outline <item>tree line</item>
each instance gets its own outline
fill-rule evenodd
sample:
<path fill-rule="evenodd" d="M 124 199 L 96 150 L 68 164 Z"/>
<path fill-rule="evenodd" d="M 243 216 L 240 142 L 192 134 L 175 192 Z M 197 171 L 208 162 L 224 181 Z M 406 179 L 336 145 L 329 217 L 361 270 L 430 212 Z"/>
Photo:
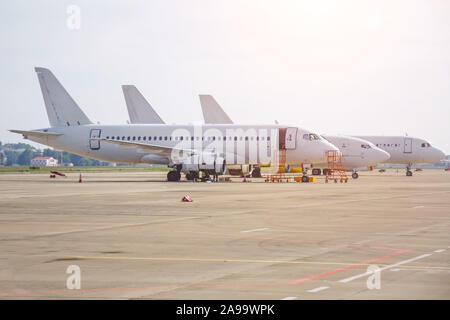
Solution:
<path fill-rule="evenodd" d="M 58 151 L 50 148 L 46 148 L 42 150 L 25 143 L 11 143 L 3 144 L 0 141 L 0 165 L 10 166 L 14 165 L 29 166 L 32 159 L 39 156 L 52 157 L 58 160 L 59 165 L 71 163 L 75 166 L 98 166 L 107 165 L 107 163 L 73 154 L 63 151 Z"/>

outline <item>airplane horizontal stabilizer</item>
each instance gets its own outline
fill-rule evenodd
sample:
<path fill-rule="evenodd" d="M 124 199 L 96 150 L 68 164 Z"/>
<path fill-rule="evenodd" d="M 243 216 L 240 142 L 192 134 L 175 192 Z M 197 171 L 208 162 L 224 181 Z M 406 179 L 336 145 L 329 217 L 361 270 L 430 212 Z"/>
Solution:
<path fill-rule="evenodd" d="M 47 137 L 54 137 L 64 135 L 59 133 L 54 133 L 38 131 L 33 131 L 15 130 L 9 130 L 9 131 L 14 133 L 21 134 L 26 138 L 29 136 L 40 137 L 38 138 Z"/>

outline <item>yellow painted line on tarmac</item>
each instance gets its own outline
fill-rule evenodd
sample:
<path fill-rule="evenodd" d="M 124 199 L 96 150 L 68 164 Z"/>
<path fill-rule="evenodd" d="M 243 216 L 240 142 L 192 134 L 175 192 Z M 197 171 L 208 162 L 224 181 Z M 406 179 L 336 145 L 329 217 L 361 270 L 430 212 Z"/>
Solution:
<path fill-rule="evenodd" d="M 171 257 L 136 257 L 102 256 L 70 256 L 63 259 L 72 259 L 95 260 L 108 260 L 153 261 L 173 261 L 196 262 L 225 262 L 248 263 L 268 263 L 291 264 L 331 265 L 353 265 L 354 263 L 337 262 L 315 261 L 293 261 L 271 260 L 238 259 L 233 259 L 205 258 L 193 258 Z M 402 265 L 402 268 L 421 269 L 433 269 L 450 270 L 450 267 L 428 266 Z M 387 266 L 387 264 L 377 264 L 377 266 Z M 361 264 L 361 266 L 369 265 L 371 264 Z"/>

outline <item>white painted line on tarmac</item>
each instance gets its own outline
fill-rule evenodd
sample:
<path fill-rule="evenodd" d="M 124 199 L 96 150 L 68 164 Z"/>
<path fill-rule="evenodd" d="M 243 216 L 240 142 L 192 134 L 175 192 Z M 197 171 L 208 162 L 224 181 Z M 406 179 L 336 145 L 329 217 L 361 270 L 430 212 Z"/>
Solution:
<path fill-rule="evenodd" d="M 384 270 L 388 269 L 404 264 L 424 258 L 433 255 L 431 254 L 424 254 L 410 259 L 404 260 L 394 264 L 383 267 L 379 269 L 380 272 Z M 346 283 L 359 278 L 367 276 L 372 275 L 372 272 L 364 272 L 364 273 L 350 277 L 340 280 L 339 281 L 339 282 Z"/>
<path fill-rule="evenodd" d="M 413 209 L 424 208 L 424 206 L 416 206 L 414 207 L 413 208 Z"/>
<path fill-rule="evenodd" d="M 328 286 L 321 286 L 323 287 L 318 287 L 314 289 L 308 290 L 307 291 L 311 293 L 315 293 L 321 291 L 322 291 L 329 288 Z"/>
<path fill-rule="evenodd" d="M 298 297 L 284 297 L 286 298 L 282 298 L 281 300 L 294 300 Z"/>
<path fill-rule="evenodd" d="M 447 249 L 440 249 L 433 251 L 436 253 L 440 253 L 445 251 Z"/>
<path fill-rule="evenodd" d="M 249 230 L 241 231 L 241 233 L 245 233 L 254 232 L 267 230 L 270 228 L 257 228 L 259 229 L 255 229 Z"/>

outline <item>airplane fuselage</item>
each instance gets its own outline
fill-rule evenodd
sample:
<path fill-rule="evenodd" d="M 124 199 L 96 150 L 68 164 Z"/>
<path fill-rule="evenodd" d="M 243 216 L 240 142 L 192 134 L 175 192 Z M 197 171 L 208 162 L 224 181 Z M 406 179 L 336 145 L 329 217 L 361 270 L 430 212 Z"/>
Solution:
<path fill-rule="evenodd" d="M 432 146 L 425 140 L 419 138 L 404 136 L 359 136 L 357 137 L 371 142 L 381 149 L 389 153 L 391 157 L 383 163 L 398 164 L 403 164 L 410 165 L 416 163 L 426 163 L 439 161 L 445 157 L 445 154 L 440 150 Z"/>
<path fill-rule="evenodd" d="M 147 145 L 171 148 L 188 149 L 217 154 L 223 153 L 226 158 L 228 164 L 264 164 L 276 162 L 279 158 L 280 143 L 285 150 L 285 158 L 286 164 L 293 164 L 308 163 L 324 161 L 325 151 L 330 150 L 337 150 L 333 145 L 321 138 L 317 139 L 309 139 L 311 132 L 302 128 L 277 125 L 176 125 L 154 124 L 106 125 L 89 125 L 54 127 L 35 131 L 62 134 L 58 136 L 38 137 L 30 135 L 26 136 L 30 140 L 62 150 L 102 161 L 125 163 L 133 163 L 172 164 L 177 163 L 166 154 L 158 152 L 149 152 L 138 145 Z M 113 143 L 117 141 L 130 142 L 129 148 Z M 283 138 L 279 135 L 283 130 Z M 104 139 L 113 141 L 97 140 Z"/>

